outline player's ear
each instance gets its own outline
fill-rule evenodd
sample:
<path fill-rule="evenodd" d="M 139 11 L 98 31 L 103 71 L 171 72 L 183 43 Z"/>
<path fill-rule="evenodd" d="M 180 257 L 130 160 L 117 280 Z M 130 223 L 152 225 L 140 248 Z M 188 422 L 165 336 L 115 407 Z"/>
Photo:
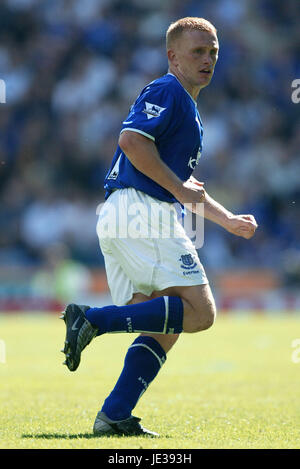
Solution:
<path fill-rule="evenodd" d="M 177 64 L 177 59 L 175 51 L 172 49 L 168 49 L 167 51 L 167 55 L 169 63 L 176 66 Z"/>

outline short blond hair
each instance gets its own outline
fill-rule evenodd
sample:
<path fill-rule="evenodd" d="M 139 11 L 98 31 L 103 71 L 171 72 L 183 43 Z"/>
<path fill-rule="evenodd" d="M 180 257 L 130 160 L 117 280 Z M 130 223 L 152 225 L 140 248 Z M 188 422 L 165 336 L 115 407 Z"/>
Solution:
<path fill-rule="evenodd" d="M 175 22 L 171 23 L 166 33 L 166 46 L 168 50 L 172 43 L 179 38 L 183 31 L 188 30 L 197 30 L 202 31 L 213 32 L 217 35 L 217 30 L 214 25 L 207 20 L 203 18 L 195 17 L 187 17 L 179 19 Z"/>

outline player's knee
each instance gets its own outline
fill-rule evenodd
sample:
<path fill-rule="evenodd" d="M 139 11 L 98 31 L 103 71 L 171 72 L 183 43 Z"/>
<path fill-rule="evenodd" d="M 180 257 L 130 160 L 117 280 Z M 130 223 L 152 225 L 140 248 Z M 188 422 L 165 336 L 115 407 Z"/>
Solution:
<path fill-rule="evenodd" d="M 216 316 L 216 308 L 214 304 L 211 304 L 205 311 L 201 318 L 198 331 L 200 331 L 208 329 L 213 326 Z"/>
<path fill-rule="evenodd" d="M 185 332 L 193 333 L 198 332 L 209 329 L 214 324 L 216 316 L 216 307 L 214 302 L 208 302 L 205 308 L 199 309 L 195 309 L 188 319 L 187 323 L 185 329 L 184 327 Z"/>

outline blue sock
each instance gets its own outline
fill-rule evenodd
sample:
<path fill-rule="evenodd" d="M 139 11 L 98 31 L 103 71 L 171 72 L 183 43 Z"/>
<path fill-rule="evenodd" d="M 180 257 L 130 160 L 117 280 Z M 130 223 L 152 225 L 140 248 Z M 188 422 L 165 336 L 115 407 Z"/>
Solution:
<path fill-rule="evenodd" d="M 166 355 L 163 349 L 160 345 L 154 338 L 147 336 L 139 336 L 129 348 L 125 358 L 124 367 L 118 380 L 111 394 L 107 397 L 101 410 L 112 420 L 123 420 L 129 418 L 139 399 L 156 376 L 166 359 Z"/>
<path fill-rule="evenodd" d="M 91 308 L 84 313 L 89 322 L 98 328 L 98 335 L 110 332 L 130 332 L 135 333 L 140 332 L 159 333 L 168 334 L 181 333 L 183 326 L 183 304 L 180 297 L 165 296 L 132 305 L 118 306 L 113 305 L 100 308 Z"/>

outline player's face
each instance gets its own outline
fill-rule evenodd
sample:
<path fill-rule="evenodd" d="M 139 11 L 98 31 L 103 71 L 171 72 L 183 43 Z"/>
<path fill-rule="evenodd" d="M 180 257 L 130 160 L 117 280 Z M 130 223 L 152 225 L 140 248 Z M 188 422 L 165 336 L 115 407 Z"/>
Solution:
<path fill-rule="evenodd" d="M 170 71 L 175 72 L 176 76 L 186 85 L 194 91 L 192 94 L 197 94 L 195 90 L 200 90 L 209 84 L 213 75 L 215 65 L 218 58 L 218 54 L 219 46 L 216 34 L 212 32 L 193 30 L 187 30 L 182 33 L 180 37 L 175 43 L 172 51 L 169 51 L 168 55 L 170 62 Z"/>

